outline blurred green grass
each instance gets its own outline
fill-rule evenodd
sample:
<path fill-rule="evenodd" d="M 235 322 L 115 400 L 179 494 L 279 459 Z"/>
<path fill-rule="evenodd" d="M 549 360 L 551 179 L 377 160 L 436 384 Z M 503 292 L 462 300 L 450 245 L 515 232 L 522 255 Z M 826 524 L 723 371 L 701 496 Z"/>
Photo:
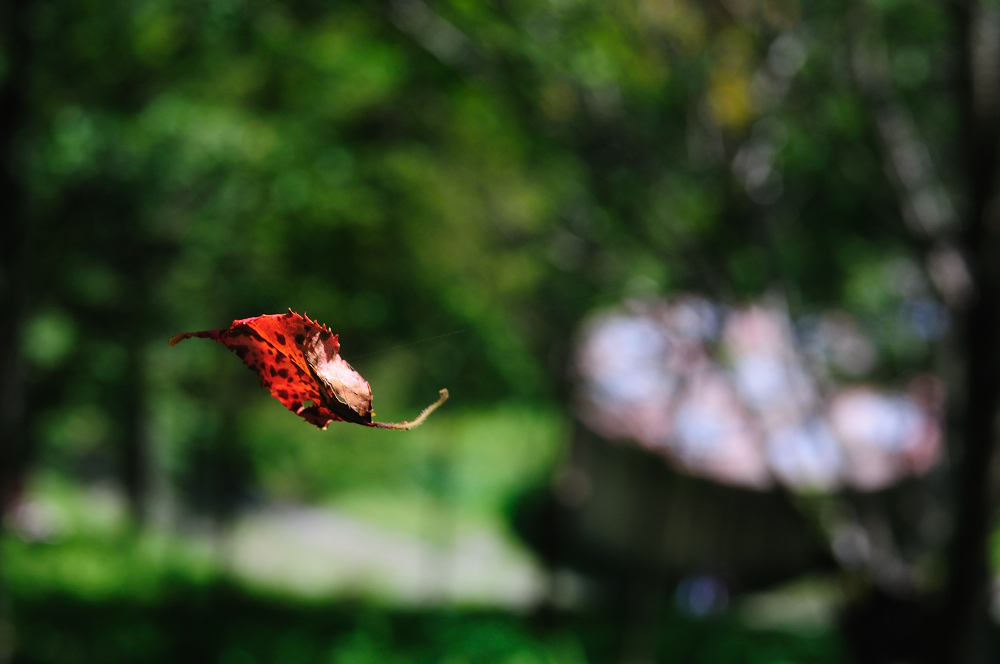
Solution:
<path fill-rule="evenodd" d="M 45 540 L 32 541 L 12 530 L 2 538 L 2 574 L 12 621 L 12 663 L 106 664 L 120 662 L 316 663 L 351 664 L 372 663 L 529 664 L 619 662 L 627 623 L 619 611 L 533 609 L 523 612 L 438 604 L 402 609 L 359 597 L 309 597 L 247 582 L 228 571 L 224 539 L 208 532 L 185 533 L 134 528 L 123 503 L 107 490 L 79 485 L 50 474 L 37 479 L 33 492 L 35 509 L 45 510 L 53 531 Z M 845 661 L 837 633 L 827 628 L 799 632 L 752 629 L 735 609 L 701 621 L 666 608 L 655 627 L 657 662 L 831 663 Z M 346 494 L 335 506 L 359 518 L 405 533 L 412 523 L 400 504 L 418 510 L 428 508 L 400 495 Z"/>
<path fill-rule="evenodd" d="M 242 432 L 251 456 L 256 476 L 266 494 L 288 500 L 325 501 L 349 491 L 400 493 L 427 492 L 467 511 L 485 515 L 497 512 L 511 497 L 546 480 L 556 462 L 565 433 L 565 425 L 556 409 L 513 404 L 478 410 L 443 410 L 434 414 L 423 426 L 402 436 L 396 431 L 376 430 L 335 423 L 325 432 L 305 425 L 267 398 L 246 414 Z M 398 421 L 414 414 L 386 407 L 386 415 L 378 418 Z"/>
<path fill-rule="evenodd" d="M 451 664 L 620 662 L 621 623 L 616 617 L 594 612 L 573 613 L 542 611 L 524 615 L 509 612 L 447 608 L 400 610 L 357 601 L 308 601 L 251 591 L 228 579 L 173 560 L 168 564 L 150 565 L 144 547 L 109 538 L 55 544 L 17 544 L 8 537 L 4 542 L 4 577 L 10 586 L 14 663 L 216 662 L 223 664 L 326 662 L 338 664 L 439 662 Z M 657 661 L 752 663 L 831 663 L 845 661 L 837 636 L 828 632 L 791 633 L 750 630 L 731 615 L 700 621 L 668 612 L 657 627 Z M 17 579 L 26 557 L 40 556 L 46 566 L 68 568 L 93 564 L 93 556 L 103 559 L 106 573 L 92 576 L 90 586 L 67 584 L 59 574 L 40 574 L 32 584 Z"/>

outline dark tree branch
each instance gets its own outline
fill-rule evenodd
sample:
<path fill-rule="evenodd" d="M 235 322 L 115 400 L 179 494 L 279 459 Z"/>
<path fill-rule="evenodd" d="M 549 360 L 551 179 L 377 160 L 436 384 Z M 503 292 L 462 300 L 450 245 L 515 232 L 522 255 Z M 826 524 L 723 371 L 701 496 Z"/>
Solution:
<path fill-rule="evenodd" d="M 963 414 L 964 434 L 957 464 L 956 522 L 949 562 L 949 577 L 943 660 L 951 662 L 981 662 L 989 658 L 988 617 L 990 570 L 988 544 L 994 521 L 992 466 L 995 460 L 998 408 L 1000 401 L 1000 237 L 996 207 L 997 191 L 998 140 L 1000 136 L 997 113 L 1000 96 L 1000 61 L 995 57 L 1000 46 L 1000 11 L 988 3 L 971 0 L 955 4 L 960 34 L 960 66 L 956 78 L 957 96 L 962 109 L 964 179 L 968 184 L 968 199 L 963 228 L 963 247 L 975 290 L 960 322 L 966 400 Z"/>

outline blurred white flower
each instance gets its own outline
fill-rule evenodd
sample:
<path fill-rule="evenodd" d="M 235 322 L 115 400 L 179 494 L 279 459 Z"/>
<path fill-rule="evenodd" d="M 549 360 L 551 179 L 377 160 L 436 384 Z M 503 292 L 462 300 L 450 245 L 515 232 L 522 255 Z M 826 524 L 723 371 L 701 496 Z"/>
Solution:
<path fill-rule="evenodd" d="M 880 489 L 908 476 L 926 472 L 940 457 L 942 437 L 938 413 L 942 397 L 939 381 L 925 376 L 914 380 L 909 394 L 893 394 L 868 386 L 844 389 L 825 402 L 796 341 L 788 315 L 782 307 L 755 305 L 723 313 L 723 309 L 701 298 L 687 297 L 670 302 L 629 303 L 624 309 L 595 317 L 584 327 L 575 356 L 580 420 L 606 438 L 630 440 L 663 454 L 687 472 L 733 485 L 764 489 L 777 481 L 795 490 L 831 491 L 846 485 L 865 491 Z M 874 350 L 854 320 L 842 313 L 822 315 L 810 338 L 810 350 L 839 366 L 844 373 L 856 375 L 869 371 L 874 361 Z"/>

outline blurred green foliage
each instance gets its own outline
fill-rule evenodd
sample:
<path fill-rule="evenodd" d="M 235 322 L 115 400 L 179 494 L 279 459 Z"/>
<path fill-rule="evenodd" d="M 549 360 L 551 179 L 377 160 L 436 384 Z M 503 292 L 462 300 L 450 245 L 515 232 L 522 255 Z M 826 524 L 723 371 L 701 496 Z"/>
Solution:
<path fill-rule="evenodd" d="M 565 365 L 574 330 L 588 311 L 622 299 L 694 291 L 732 302 L 779 291 L 797 317 L 836 307 L 858 316 L 876 335 L 882 359 L 877 374 L 889 382 L 934 364 L 934 336 L 915 323 L 908 301 L 933 298 L 919 243 L 903 222 L 870 106 L 852 69 L 858 42 L 884 44 L 893 92 L 911 115 L 958 209 L 963 205 L 951 139 L 960 128 L 948 84 L 955 55 L 947 5 L 909 0 L 860 2 L 633 0 L 388 1 L 150 0 L 31 0 L 29 7 L 28 125 L 20 129 L 14 167 L 29 198 L 22 353 L 29 366 L 28 419 L 34 466 L 91 481 L 128 475 L 127 450 L 142 449 L 145 493 L 189 513 L 231 514 L 235 504 L 262 499 L 325 501 L 365 494 L 431 500 L 487 517 L 550 471 L 567 431 Z M 43 592 L 13 585 L 22 661 L 204 661 L 610 662 L 612 637 L 598 617 L 561 617 L 535 625 L 510 616 L 442 611 L 418 615 L 363 608 L 285 606 L 234 590 L 203 565 L 199 554 L 118 531 L 70 537 L 56 547 L 5 540 L 5 577 L 53 584 Z M 164 341 L 180 331 L 226 327 L 231 320 L 290 308 L 308 313 L 340 334 L 343 354 L 372 384 L 379 419 L 404 420 L 447 386 L 453 399 L 421 429 L 406 435 L 340 425 L 318 433 L 270 400 L 245 368 L 220 346 L 192 341 L 172 350 Z M 829 637 L 751 637 L 738 626 L 671 618 L 659 636 L 666 657 L 687 661 L 835 661 L 839 656 Z"/>
<path fill-rule="evenodd" d="M 601 613 L 549 612 L 526 616 L 472 608 L 390 609 L 362 602 L 309 602 L 248 590 L 196 556 L 183 556 L 175 543 L 137 543 L 132 539 L 88 532 L 58 544 L 28 544 L 9 536 L 2 544 L 6 553 L 5 577 L 12 581 L 8 598 L 15 627 L 14 661 L 19 663 L 214 662 L 221 664 L 258 662 L 409 663 L 528 663 L 577 664 L 619 661 L 620 624 Z M 710 620 L 695 620 L 668 610 L 657 630 L 657 657 L 665 661 L 756 663 L 795 662 L 817 664 L 843 661 L 842 647 L 835 635 L 826 631 L 795 633 L 747 629 L 732 615 Z"/>
<path fill-rule="evenodd" d="M 451 610 L 393 611 L 357 604 L 310 606 L 286 604 L 248 594 L 224 583 L 198 587 L 176 585 L 163 602 L 151 606 L 123 598 L 89 604 L 65 595 L 39 599 L 19 598 L 14 607 L 24 629 L 21 662 L 103 662 L 216 662 L 223 664 L 262 662 L 361 664 L 441 662 L 451 664 L 576 664 L 619 661 L 613 629 L 601 615 L 551 615 L 528 619 L 487 611 Z M 658 655 L 664 661 L 717 662 L 760 664 L 780 662 L 829 663 L 843 661 L 840 645 L 828 634 L 755 633 L 726 622 L 696 622 L 671 614 L 660 629 Z"/>
<path fill-rule="evenodd" d="M 13 627 L 13 663 L 207 662 L 230 663 L 266 662 L 537 663 L 582 664 L 620 661 L 620 644 L 628 623 L 601 611 L 560 611 L 551 609 L 523 614 L 462 606 L 390 609 L 368 601 L 315 599 L 250 586 L 226 570 L 213 537 L 197 539 L 148 530 L 137 534 L 118 495 L 98 488 L 82 489 L 50 474 L 35 491 L 60 532 L 45 541 L 30 541 L 9 533 L 0 542 L 4 555 L 3 578 Z M 656 657 L 661 661 L 761 663 L 790 662 L 817 664 L 845 661 L 842 645 L 836 633 L 824 628 L 793 632 L 748 627 L 736 611 L 697 620 L 668 608 L 657 620 Z M 370 505 L 359 510 L 345 504 L 347 511 L 373 516 Z"/>
<path fill-rule="evenodd" d="M 946 89 L 951 31 L 943 6 L 906 0 L 857 6 L 779 0 L 708 7 L 689 2 L 439 2 L 275 3 L 245 0 L 200 4 L 177 0 L 54 3 L 30 2 L 30 117 L 15 160 L 31 201 L 26 241 L 31 281 L 22 351 L 31 364 L 30 420 L 42 463 L 90 475 L 116 473 L 130 438 L 145 437 L 172 482 L 182 485 L 213 459 L 244 479 L 236 483 L 314 498 L 365 481 L 394 485 L 416 442 L 381 442 L 378 433 L 332 428 L 322 441 L 259 395 L 253 377 L 217 347 L 193 343 L 169 350 L 162 341 L 178 331 L 223 327 L 235 318 L 291 309 L 308 312 L 341 334 L 344 356 L 372 381 L 380 418 L 407 417 L 445 385 L 452 391 L 451 412 L 518 403 L 497 416 L 519 419 L 520 407 L 546 410 L 529 438 L 557 435 L 552 420 L 566 392 L 563 369 L 574 326 L 592 308 L 624 298 L 694 290 L 736 301 L 778 289 L 798 315 L 836 306 L 862 317 L 879 336 L 882 376 L 890 380 L 932 362 L 932 339 L 915 327 L 905 299 L 932 292 L 884 168 L 871 111 L 852 70 L 852 47 L 871 39 L 885 44 L 892 82 L 948 182 L 957 115 Z M 538 458 L 552 459 L 548 442 Z"/>

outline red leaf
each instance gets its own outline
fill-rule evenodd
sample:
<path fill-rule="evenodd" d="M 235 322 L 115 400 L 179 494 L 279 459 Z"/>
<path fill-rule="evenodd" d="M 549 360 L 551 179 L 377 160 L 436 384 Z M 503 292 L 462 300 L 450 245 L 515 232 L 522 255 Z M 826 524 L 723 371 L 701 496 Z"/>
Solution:
<path fill-rule="evenodd" d="M 187 338 L 196 337 L 212 339 L 225 345 L 236 353 L 246 365 L 261 375 L 261 384 L 286 407 L 321 429 L 325 429 L 331 421 L 343 421 L 381 428 L 410 429 L 420 425 L 428 415 L 448 398 L 448 390 L 441 390 L 439 400 L 427 408 L 412 422 L 393 423 L 373 422 L 371 386 L 339 354 L 339 338 L 325 326 L 289 310 L 286 314 L 266 315 L 234 321 L 228 329 L 181 333 L 168 340 L 171 346 Z"/>

